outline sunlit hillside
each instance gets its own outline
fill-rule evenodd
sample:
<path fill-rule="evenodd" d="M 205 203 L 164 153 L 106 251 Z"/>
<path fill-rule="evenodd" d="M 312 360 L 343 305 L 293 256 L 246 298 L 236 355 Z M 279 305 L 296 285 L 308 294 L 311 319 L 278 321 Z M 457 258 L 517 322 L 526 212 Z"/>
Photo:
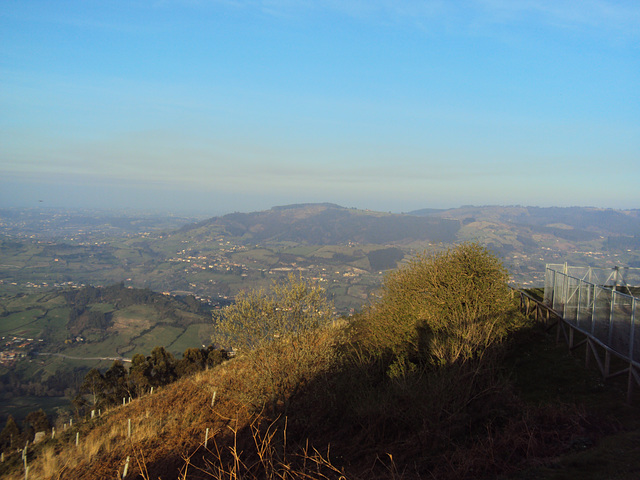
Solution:
<path fill-rule="evenodd" d="M 270 291 L 249 293 L 221 314 L 215 335 L 238 346 L 236 358 L 104 411 L 81 418 L 26 450 L 26 456 L 7 451 L 1 472 L 6 479 L 28 478 L 49 479 L 272 479 L 298 478 L 315 479 L 608 478 L 635 479 L 640 468 L 637 458 L 639 427 L 637 407 L 625 406 L 615 383 L 606 386 L 553 340 L 543 327 L 522 315 L 507 283 L 507 272 L 494 256 L 476 244 L 466 244 L 434 256 L 420 257 L 388 276 L 378 301 L 349 322 L 334 318 L 317 288 L 293 276 Z M 242 330 L 233 330 L 242 317 L 246 322 Z"/>

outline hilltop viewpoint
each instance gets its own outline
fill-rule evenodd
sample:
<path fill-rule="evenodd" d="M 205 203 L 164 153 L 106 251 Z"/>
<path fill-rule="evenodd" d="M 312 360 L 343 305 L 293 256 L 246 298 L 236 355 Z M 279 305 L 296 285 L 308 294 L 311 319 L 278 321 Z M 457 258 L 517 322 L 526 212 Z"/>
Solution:
<path fill-rule="evenodd" d="M 522 314 L 502 263 L 486 249 L 472 242 L 429 256 L 420 256 L 387 275 L 378 296 L 360 314 L 339 319 L 322 289 L 293 275 L 268 289 L 241 293 L 235 303 L 214 316 L 214 345 L 236 352 L 232 358 L 215 367 L 194 374 L 93 415 L 88 413 L 27 449 L 25 454 L 7 451 L 0 472 L 5 479 L 154 479 L 170 480 L 231 479 L 319 479 L 636 478 L 640 475 L 638 456 L 639 433 L 636 407 L 625 405 L 615 383 L 605 385 L 554 341 L 554 336 Z"/>

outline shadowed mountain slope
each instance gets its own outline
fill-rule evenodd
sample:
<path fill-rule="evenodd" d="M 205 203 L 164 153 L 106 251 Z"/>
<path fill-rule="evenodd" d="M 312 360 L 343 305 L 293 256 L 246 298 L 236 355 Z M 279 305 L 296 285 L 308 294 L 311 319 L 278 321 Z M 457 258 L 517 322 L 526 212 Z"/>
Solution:
<path fill-rule="evenodd" d="M 344 208 L 333 204 L 297 204 L 277 207 L 265 211 L 249 213 L 233 213 L 221 217 L 217 217 L 184 227 L 183 231 L 204 227 L 222 227 L 232 236 L 241 238 L 249 243 L 268 241 L 287 241 L 320 245 L 338 244 L 352 242 L 380 244 L 419 240 L 429 240 L 435 242 L 454 242 L 461 223 L 453 219 L 437 218 L 375 212 Z"/>

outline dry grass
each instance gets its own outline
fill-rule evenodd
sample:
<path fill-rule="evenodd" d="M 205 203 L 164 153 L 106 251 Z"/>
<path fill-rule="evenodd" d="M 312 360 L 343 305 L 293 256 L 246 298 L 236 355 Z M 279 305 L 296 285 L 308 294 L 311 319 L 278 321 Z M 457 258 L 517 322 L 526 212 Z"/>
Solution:
<path fill-rule="evenodd" d="M 329 451 L 323 455 L 318 450 L 310 448 L 308 444 L 303 447 L 295 447 L 292 452 L 288 452 L 286 418 L 282 428 L 278 427 L 282 419 L 278 418 L 265 426 L 263 417 L 257 415 L 249 426 L 251 433 L 252 444 L 246 449 L 241 449 L 239 445 L 240 428 L 238 422 L 227 427 L 232 436 L 231 441 L 227 438 L 221 442 L 215 438 L 210 442 L 211 446 L 207 448 L 202 447 L 198 452 L 203 454 L 199 463 L 193 463 L 194 454 L 184 457 L 184 465 L 179 478 L 185 480 L 192 478 L 189 473 L 199 475 L 195 478 L 204 478 L 218 480 L 229 480 L 244 479 L 248 480 L 269 479 L 275 480 L 302 479 L 316 480 L 346 478 L 341 470 L 331 464 Z"/>
<path fill-rule="evenodd" d="M 499 279 L 485 288 L 495 301 L 472 307 L 474 296 L 469 294 L 450 311 L 448 297 L 459 297 L 457 288 L 423 302 L 419 288 L 423 281 L 403 272 L 413 287 L 405 305 L 389 301 L 382 310 L 362 316 L 360 322 L 376 322 L 334 326 L 295 341 L 283 341 L 183 379 L 150 396 L 142 397 L 79 426 L 80 446 L 74 446 L 76 429 L 41 447 L 39 456 L 31 462 L 31 478 L 70 480 L 114 479 L 122 475 L 126 459 L 130 458 L 127 478 L 150 480 L 323 479 L 464 479 L 509 475 L 526 466 L 550 461 L 584 437 L 597 438 L 599 426 L 576 406 L 533 406 L 519 399 L 510 383 L 502 377 L 505 340 L 517 323 L 502 316 L 512 308 L 499 281 L 502 271 L 494 265 L 478 262 L 477 269 Z M 468 321 L 447 326 L 435 312 L 456 316 L 461 313 Z M 428 269 L 420 273 L 435 283 L 440 276 Z M 25 478 L 19 468 L 5 478 L 15 480 Z M 402 317 L 409 321 L 394 327 L 392 320 Z M 493 318 L 505 319 L 505 325 L 494 325 Z M 437 348 L 447 339 L 451 342 L 441 351 Z M 438 272 L 446 267 L 437 262 Z M 394 335 L 405 335 L 402 342 Z M 205 445 L 205 430 L 210 431 Z"/>
<path fill-rule="evenodd" d="M 272 422 L 266 430 L 261 427 L 270 420 L 265 414 L 265 409 L 271 413 L 281 408 L 282 404 L 270 405 L 270 396 L 265 393 L 264 380 L 256 371 L 254 358 L 237 358 L 208 371 L 201 372 L 166 387 L 153 395 L 136 399 L 127 405 L 113 408 L 96 420 L 88 420 L 50 442 L 30 464 L 30 478 L 79 480 L 86 479 L 115 478 L 118 472 L 122 473 L 127 456 L 129 459 L 128 477 L 157 478 L 201 478 L 204 472 L 216 472 L 217 478 L 236 478 L 241 471 L 243 478 L 250 478 L 251 472 L 269 471 L 270 478 L 293 478 L 277 476 L 294 470 L 290 461 L 299 458 L 318 469 L 327 468 L 330 463 L 319 453 L 311 449 L 307 459 L 303 451 L 290 455 L 282 447 L 283 428 L 279 419 Z M 275 379 L 287 388 L 286 378 L 290 370 L 300 366 L 292 363 L 297 357 L 287 350 L 296 347 L 292 344 L 279 349 L 280 361 L 267 359 Z M 324 349 L 331 338 L 329 334 L 321 336 L 322 342 L 315 335 L 313 348 Z M 24 478 L 24 473 L 17 471 L 5 478 L 11 480 Z M 210 438 L 208 448 L 204 449 L 204 435 L 208 427 Z M 79 445 L 75 446 L 75 432 L 80 432 Z M 210 406 L 214 391 L 216 395 L 215 406 Z M 242 443 L 242 448 L 235 446 L 237 441 Z M 193 462 L 196 454 L 199 461 Z"/>
<path fill-rule="evenodd" d="M 66 480 L 113 479 L 122 474 L 126 459 L 130 458 L 127 478 L 178 480 L 225 479 L 355 479 L 474 478 L 512 472 L 523 465 L 553 457 L 571 444 L 573 438 L 585 429 L 585 416 L 568 408 L 530 409 L 516 402 L 498 416 L 490 417 L 478 410 L 478 418 L 493 419 L 479 428 L 468 428 L 476 421 L 460 406 L 446 405 L 432 395 L 434 391 L 447 390 L 444 400 L 457 388 L 471 388 L 470 382 L 452 383 L 450 377 L 422 379 L 426 383 L 401 385 L 396 381 L 388 381 L 390 392 L 381 391 L 378 399 L 364 396 L 359 399 L 361 408 L 350 422 L 327 423 L 324 433 L 312 413 L 306 420 L 312 424 L 301 431 L 301 417 L 323 408 L 321 404 L 299 403 L 289 417 L 272 414 L 270 408 L 255 409 L 260 397 L 254 391 L 260 383 L 250 359 L 237 358 L 218 367 L 182 380 L 151 396 L 146 396 L 111 410 L 100 418 L 80 425 L 80 446 L 75 448 L 75 430 L 44 446 L 37 458 L 31 462 L 30 478 Z M 307 394 L 313 401 L 324 402 L 329 393 L 311 389 Z M 499 404 L 483 400 L 471 406 L 492 408 Z M 22 471 L 16 471 L 7 480 L 24 479 Z M 286 375 L 288 363 L 284 361 L 278 375 Z M 209 431 L 208 445 L 203 446 L 206 427 Z M 212 393 L 216 391 L 216 404 L 211 408 Z M 459 392 L 459 398 L 469 398 L 469 392 Z M 127 435 L 129 418 L 131 422 L 131 438 Z M 360 384 L 354 383 L 349 388 L 359 390 Z M 497 391 L 484 393 L 489 396 L 501 393 Z M 328 383 L 319 383 L 321 391 Z M 353 430 L 357 421 L 361 430 Z M 466 428 L 455 430 L 466 423 Z"/>

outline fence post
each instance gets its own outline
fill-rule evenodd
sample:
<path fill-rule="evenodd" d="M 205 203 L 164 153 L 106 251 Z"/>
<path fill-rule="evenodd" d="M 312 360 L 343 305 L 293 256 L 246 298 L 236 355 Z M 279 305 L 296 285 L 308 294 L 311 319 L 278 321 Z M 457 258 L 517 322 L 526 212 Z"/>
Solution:
<path fill-rule="evenodd" d="M 591 341 L 589 336 L 588 335 L 586 340 L 585 359 L 585 368 L 589 369 L 590 363 L 590 357 Z"/>
<path fill-rule="evenodd" d="M 582 291 L 584 283 L 584 281 L 580 279 L 577 286 L 578 290 L 578 297 L 576 311 L 576 326 L 580 327 L 580 315 L 581 309 Z"/>
<path fill-rule="evenodd" d="M 123 479 L 127 476 L 129 464 L 130 457 L 128 456 L 127 456 L 125 464 L 123 471 L 122 479 L 123 477 Z"/>
<path fill-rule="evenodd" d="M 25 475 L 25 480 L 28 480 L 28 473 L 27 454 L 27 447 L 28 443 L 27 443 L 24 448 L 22 452 L 22 457 L 24 465 Z"/>
<path fill-rule="evenodd" d="M 566 310 L 568 299 L 569 281 L 569 277 L 567 273 L 566 274 L 567 265 L 565 262 L 565 271 L 563 283 L 562 302 L 563 307 L 562 314 L 563 318 L 567 318 L 567 314 Z"/>
<path fill-rule="evenodd" d="M 607 340 L 607 345 L 611 347 L 613 335 L 613 330 L 614 314 L 616 298 L 617 293 L 614 285 L 611 295 L 611 300 L 609 314 L 609 324 Z M 605 353 L 605 377 L 608 377 L 610 372 L 610 354 L 608 348 Z M 617 283 L 617 272 L 616 274 L 615 282 Z"/>
<path fill-rule="evenodd" d="M 631 309 L 630 324 L 630 335 L 629 358 L 632 363 L 634 359 L 635 333 L 635 313 L 637 305 L 636 302 L 636 298 L 632 297 Z"/>
<path fill-rule="evenodd" d="M 635 330 L 635 326 L 636 298 L 632 297 L 631 309 L 630 324 L 630 331 L 629 364 L 628 380 L 627 393 L 627 403 L 630 404 L 632 403 L 633 392 L 635 379 L 634 376 L 634 364 Z"/>

